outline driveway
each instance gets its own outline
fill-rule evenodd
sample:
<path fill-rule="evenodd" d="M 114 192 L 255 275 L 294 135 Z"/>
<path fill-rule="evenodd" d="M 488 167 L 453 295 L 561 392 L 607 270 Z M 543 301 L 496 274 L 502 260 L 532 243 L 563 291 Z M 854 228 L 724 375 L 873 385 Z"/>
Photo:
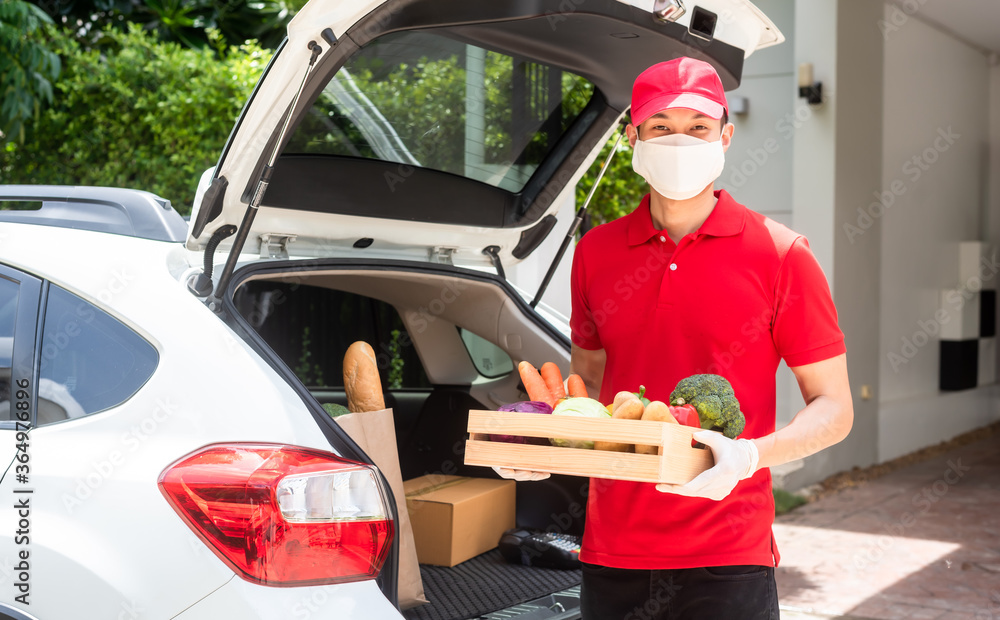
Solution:
<path fill-rule="evenodd" d="M 777 576 L 783 619 L 818 618 L 948 620 L 1000 620 L 1000 423 L 981 431 L 981 439 L 876 478 L 825 496 L 775 520 L 775 534 L 782 557 Z"/>

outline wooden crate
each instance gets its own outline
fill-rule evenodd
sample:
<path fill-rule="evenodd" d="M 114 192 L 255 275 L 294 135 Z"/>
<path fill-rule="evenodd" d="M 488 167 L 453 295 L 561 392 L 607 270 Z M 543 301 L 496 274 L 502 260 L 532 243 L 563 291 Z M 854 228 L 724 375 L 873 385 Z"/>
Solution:
<path fill-rule="evenodd" d="M 635 420 L 589 418 L 540 414 L 470 410 L 468 428 L 471 437 L 466 441 L 465 461 L 467 465 L 495 466 L 571 475 L 645 482 L 682 484 L 714 465 L 714 460 L 710 449 L 692 447 L 692 434 L 701 429 L 669 423 Z M 658 446 L 658 454 L 652 455 L 561 447 L 518 444 L 488 441 L 488 434 L 505 434 L 519 436 L 592 440 Z"/>

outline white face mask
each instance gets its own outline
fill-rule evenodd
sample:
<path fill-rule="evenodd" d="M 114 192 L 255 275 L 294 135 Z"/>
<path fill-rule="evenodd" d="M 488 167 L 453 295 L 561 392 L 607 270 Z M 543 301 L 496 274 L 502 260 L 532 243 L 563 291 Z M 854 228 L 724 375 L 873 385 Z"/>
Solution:
<path fill-rule="evenodd" d="M 709 142 L 684 134 L 672 134 L 645 140 L 637 140 L 634 149 L 632 163 L 634 171 L 645 179 L 656 192 L 670 199 L 683 200 L 696 196 L 722 174 L 725 160 L 722 141 Z"/>

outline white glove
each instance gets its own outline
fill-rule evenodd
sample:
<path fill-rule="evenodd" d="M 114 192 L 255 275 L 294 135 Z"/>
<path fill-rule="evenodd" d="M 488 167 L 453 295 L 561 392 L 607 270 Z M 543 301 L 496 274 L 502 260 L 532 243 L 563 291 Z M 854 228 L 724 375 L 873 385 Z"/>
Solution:
<path fill-rule="evenodd" d="M 518 481 L 536 481 L 543 480 L 550 477 L 550 473 L 525 470 L 513 469 L 493 466 L 493 470 L 504 479 L 512 479 Z"/>
<path fill-rule="evenodd" d="M 729 495 L 739 481 L 749 478 L 756 472 L 759 459 L 759 454 L 756 446 L 751 440 L 745 439 L 732 440 L 718 433 L 709 431 L 700 431 L 693 434 L 695 440 L 708 446 L 713 452 L 715 463 L 713 467 L 703 472 L 684 485 L 666 484 L 657 484 L 656 489 L 661 492 L 670 493 L 692 497 L 701 497 L 718 501 Z"/>

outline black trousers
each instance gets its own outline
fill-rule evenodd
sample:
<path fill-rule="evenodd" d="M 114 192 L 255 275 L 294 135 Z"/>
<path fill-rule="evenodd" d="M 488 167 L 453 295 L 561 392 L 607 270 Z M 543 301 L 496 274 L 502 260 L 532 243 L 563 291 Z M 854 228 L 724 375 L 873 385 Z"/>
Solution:
<path fill-rule="evenodd" d="M 654 570 L 619 569 L 583 563 L 581 595 L 582 620 L 778 620 L 779 614 L 774 568 L 765 566 L 732 566 L 684 569 Z"/>

